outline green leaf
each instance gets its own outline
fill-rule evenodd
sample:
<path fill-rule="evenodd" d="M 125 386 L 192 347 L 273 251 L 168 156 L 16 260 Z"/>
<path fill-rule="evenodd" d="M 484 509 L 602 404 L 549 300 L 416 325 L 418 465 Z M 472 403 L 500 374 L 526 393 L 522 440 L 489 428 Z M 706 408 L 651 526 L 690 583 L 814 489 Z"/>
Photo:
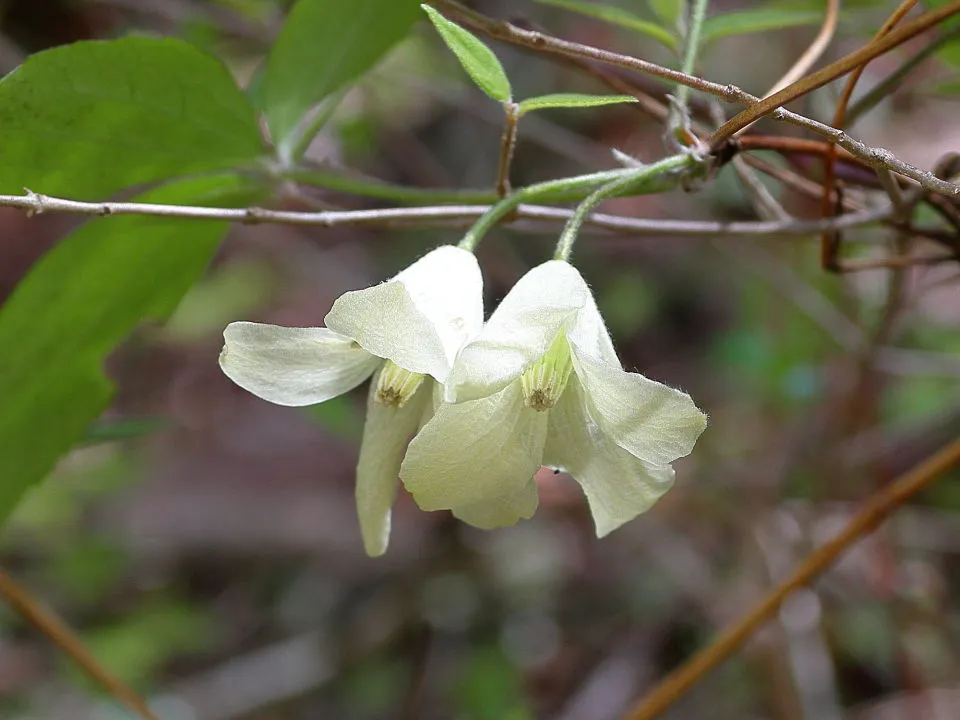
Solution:
<path fill-rule="evenodd" d="M 954 67 L 960 66 L 960 40 L 955 36 L 946 41 L 936 53 L 936 56 L 943 62 Z M 955 15 L 948 18 L 938 26 L 938 30 L 944 34 L 954 34 L 960 22 L 960 15 Z M 926 4 L 930 10 L 938 9 L 947 3 L 949 0 L 927 0 Z"/>
<path fill-rule="evenodd" d="M 931 94 L 946 98 L 954 98 L 960 94 L 960 78 L 956 79 L 951 79 L 933 83 L 925 86 L 925 91 Z"/>
<path fill-rule="evenodd" d="M 721 37 L 774 30 L 797 26 L 822 23 L 823 13 L 772 9 L 756 9 L 724 13 L 707 18 L 702 28 L 702 38 L 704 42 Z"/>
<path fill-rule="evenodd" d="M 377 63 L 391 47 L 406 36 L 419 17 L 418 0 L 298 0 L 289 13 L 277 40 L 270 52 L 257 89 L 257 99 L 266 116 L 273 140 L 283 156 L 296 142 L 296 131 L 305 114 L 318 102 L 333 92 L 358 78 Z"/>
<path fill-rule="evenodd" d="M 41 258 L 0 309 L 0 348 L 4 349 L 3 369 L 0 373 L 0 478 L 0 522 L 4 521 L 26 489 L 43 478 L 74 443 L 84 438 L 92 421 L 106 408 L 113 390 L 101 371 L 105 357 L 143 318 L 165 318 L 204 269 L 228 226 L 223 222 L 136 216 L 94 219 L 77 230 Z M 148 193 L 141 198 L 147 202 L 231 205 L 245 205 L 254 200 L 255 192 L 246 180 L 223 175 L 186 180 Z"/>
<path fill-rule="evenodd" d="M 671 31 L 656 23 L 644 19 L 616 6 L 601 4 L 593 4 L 576 0 L 534 0 L 538 3 L 561 8 L 597 19 L 633 31 L 639 32 L 659 42 L 671 50 L 676 50 L 678 46 L 677 39 Z"/>
<path fill-rule="evenodd" d="M 684 10 L 685 0 L 648 0 L 648 4 L 653 11 L 661 20 L 667 26 L 673 28 L 680 28 Z"/>
<path fill-rule="evenodd" d="M 466 30 L 446 19 L 430 6 L 421 5 L 424 10 L 448 47 L 457 57 L 464 69 L 479 88 L 490 97 L 501 102 L 510 102 L 512 95 L 511 85 L 496 55 L 481 41 Z"/>
<path fill-rule="evenodd" d="M 82 199 L 102 199 L 122 188 L 208 169 L 222 169 L 257 158 L 263 151 L 258 125 L 250 103 L 220 61 L 179 40 L 136 37 L 110 41 L 80 42 L 31 55 L 25 63 L 0 80 L 0 193 L 19 194 L 25 187 L 44 194 Z"/>
<path fill-rule="evenodd" d="M 586 108 L 621 103 L 638 102 L 634 96 L 626 95 L 594 95 L 571 93 L 558 93 L 529 98 L 520 102 L 518 108 L 521 115 L 534 110 L 553 108 Z"/>

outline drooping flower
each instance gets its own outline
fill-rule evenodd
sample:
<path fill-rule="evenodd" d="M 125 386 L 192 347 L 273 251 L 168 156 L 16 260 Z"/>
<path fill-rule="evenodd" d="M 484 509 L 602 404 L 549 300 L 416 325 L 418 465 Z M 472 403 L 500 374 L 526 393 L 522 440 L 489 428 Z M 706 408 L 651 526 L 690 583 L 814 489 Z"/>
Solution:
<path fill-rule="evenodd" d="M 591 293 L 579 272 L 566 261 L 552 260 L 529 271 L 507 294 L 477 338 L 462 349 L 445 385 L 446 399 L 410 444 L 400 472 L 404 484 L 424 510 L 449 509 L 466 522 L 485 528 L 509 525 L 534 514 L 537 506 L 537 490 L 532 478 L 541 465 L 566 469 L 583 488 L 601 537 L 650 508 L 672 485 L 675 473 L 669 463 L 690 453 L 707 420 L 687 394 L 623 369 Z"/>
<path fill-rule="evenodd" d="M 396 495 L 399 469 L 408 439 L 432 413 L 434 383 L 444 383 L 459 349 L 479 332 L 483 321 L 481 274 L 474 254 L 453 246 L 438 247 L 388 281 L 364 290 L 348 292 L 337 299 L 324 320 L 326 327 L 295 328 L 247 322 L 232 322 L 224 331 L 225 344 L 220 357 L 221 369 L 237 384 L 261 398 L 281 405 L 300 406 L 323 402 L 351 390 L 373 374 L 357 470 L 356 495 L 358 515 L 365 548 L 369 555 L 383 554 L 389 541 L 391 510 Z"/>

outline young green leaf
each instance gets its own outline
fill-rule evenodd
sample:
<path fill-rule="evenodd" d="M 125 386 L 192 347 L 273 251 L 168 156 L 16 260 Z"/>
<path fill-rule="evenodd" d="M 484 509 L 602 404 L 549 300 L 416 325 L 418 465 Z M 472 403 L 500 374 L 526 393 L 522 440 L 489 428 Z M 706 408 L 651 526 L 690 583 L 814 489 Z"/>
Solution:
<path fill-rule="evenodd" d="M 272 139 L 283 155 L 296 141 L 296 132 L 306 113 L 323 98 L 358 78 L 372 67 L 398 42 L 405 37 L 419 17 L 419 0 L 298 0 L 290 11 L 279 35 L 269 54 L 256 90 L 255 99 L 266 115 Z"/>
<path fill-rule="evenodd" d="M 642 18 L 617 6 L 602 4 L 595 4 L 574 0 L 534 0 L 538 3 L 561 8 L 587 16 L 633 31 L 641 33 L 659 42 L 669 49 L 674 50 L 678 49 L 678 41 L 673 33 L 659 24 Z"/>
<path fill-rule="evenodd" d="M 822 23 L 823 13 L 774 9 L 752 9 L 724 13 L 710 17 L 703 23 L 702 38 L 704 42 L 721 37 L 774 30 L 803 25 Z"/>
<path fill-rule="evenodd" d="M 602 95 L 604 96 L 570 93 L 559 93 L 540 96 L 527 99 L 519 103 L 518 108 L 521 115 L 534 110 L 554 108 L 584 108 L 621 103 L 638 102 L 635 97 L 628 95 Z"/>
<path fill-rule="evenodd" d="M 490 97 L 501 102 L 510 102 L 512 95 L 510 83 L 496 55 L 481 41 L 469 32 L 445 18 L 430 6 L 421 5 L 424 10 L 448 47 L 457 57 L 464 69 L 479 88 Z"/>
<path fill-rule="evenodd" d="M 226 222 L 135 216 L 91 220 L 42 257 L 0 308 L 0 347 L 5 349 L 0 382 L 0 454 L 3 470 L 0 485 L 0 522 L 4 521 L 25 491 L 45 476 L 72 444 L 81 441 L 109 401 L 113 391 L 101 368 L 107 355 L 143 318 L 165 318 L 206 266 L 227 228 Z M 174 184 L 146 194 L 140 199 L 150 202 L 245 206 L 258 198 L 260 192 L 236 176 L 207 176 Z"/>
<path fill-rule="evenodd" d="M 0 193 L 22 193 L 24 187 L 46 194 L 82 199 L 102 199 L 124 187 L 210 169 L 221 169 L 259 158 L 264 149 L 254 111 L 221 62 L 180 40 L 136 37 L 109 41 L 81 42 L 37 53 L 0 81 Z"/>

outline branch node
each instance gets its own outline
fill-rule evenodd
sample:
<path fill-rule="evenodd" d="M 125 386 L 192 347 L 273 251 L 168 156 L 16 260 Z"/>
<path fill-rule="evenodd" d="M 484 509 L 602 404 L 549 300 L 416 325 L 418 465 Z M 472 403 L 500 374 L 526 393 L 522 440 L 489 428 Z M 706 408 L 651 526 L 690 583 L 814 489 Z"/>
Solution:
<path fill-rule="evenodd" d="M 870 158 L 872 163 L 885 168 L 888 167 L 889 163 L 895 159 L 893 155 L 890 151 L 880 147 L 875 147 L 870 149 Z"/>
<path fill-rule="evenodd" d="M 24 208 L 28 218 L 41 214 L 45 210 L 44 206 L 46 198 L 45 196 L 35 192 L 26 187 L 23 188 L 27 197 L 32 204 Z"/>
<path fill-rule="evenodd" d="M 264 221 L 266 217 L 266 215 L 263 209 L 258 207 L 250 207 L 245 210 L 243 221 L 244 224 L 258 224 Z"/>

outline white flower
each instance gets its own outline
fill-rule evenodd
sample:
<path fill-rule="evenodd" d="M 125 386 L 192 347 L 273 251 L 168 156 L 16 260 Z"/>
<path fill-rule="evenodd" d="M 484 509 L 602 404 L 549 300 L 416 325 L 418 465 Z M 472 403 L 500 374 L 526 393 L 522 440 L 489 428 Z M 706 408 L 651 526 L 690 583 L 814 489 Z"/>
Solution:
<path fill-rule="evenodd" d="M 224 331 L 225 344 L 219 360 L 224 373 L 240 386 L 265 400 L 290 407 L 319 403 L 345 393 L 373 375 L 357 471 L 356 496 L 359 521 L 366 551 L 371 555 L 383 554 L 388 544 L 392 506 L 396 495 L 399 468 L 408 439 L 433 411 L 433 382 L 443 383 L 461 346 L 479 333 L 483 321 L 482 278 L 474 254 L 449 245 L 435 249 L 387 282 L 340 296 L 324 319 L 326 327 L 292 328 L 246 322 L 231 323 Z"/>
<path fill-rule="evenodd" d="M 672 486 L 674 473 L 669 463 L 690 453 L 707 420 L 687 394 L 622 369 L 591 293 L 578 271 L 564 260 L 544 263 L 527 273 L 505 297 L 476 340 L 464 346 L 446 382 L 446 403 L 439 408 L 410 444 L 399 474 L 422 509 L 450 508 L 462 520 L 486 528 L 508 525 L 532 515 L 537 506 L 537 491 L 532 477 L 542 464 L 566 469 L 583 487 L 600 537 L 645 511 Z"/>

